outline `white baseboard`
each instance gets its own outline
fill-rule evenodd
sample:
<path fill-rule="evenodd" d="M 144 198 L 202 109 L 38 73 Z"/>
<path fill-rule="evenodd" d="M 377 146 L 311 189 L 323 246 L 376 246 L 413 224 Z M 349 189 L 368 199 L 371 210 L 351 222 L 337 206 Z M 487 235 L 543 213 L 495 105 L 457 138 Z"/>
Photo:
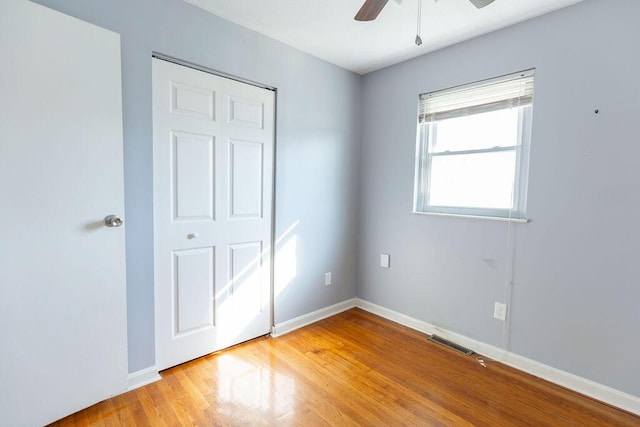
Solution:
<path fill-rule="evenodd" d="M 161 376 L 159 375 L 158 371 L 155 366 L 153 366 L 128 374 L 128 386 L 127 391 L 130 391 L 154 382 L 161 380 Z"/>
<path fill-rule="evenodd" d="M 355 304 L 359 308 L 427 334 L 436 334 L 446 339 L 457 343 L 478 353 L 517 369 L 528 373 L 595 399 L 635 414 L 640 416 L 640 397 L 629 394 L 527 358 L 502 349 L 428 323 L 364 300 L 357 298 Z"/>
<path fill-rule="evenodd" d="M 355 307 L 356 305 L 356 297 L 313 312 L 292 319 L 273 326 L 271 334 L 274 337 L 278 337 L 295 330 L 316 322 L 323 319 L 337 314 Z"/>

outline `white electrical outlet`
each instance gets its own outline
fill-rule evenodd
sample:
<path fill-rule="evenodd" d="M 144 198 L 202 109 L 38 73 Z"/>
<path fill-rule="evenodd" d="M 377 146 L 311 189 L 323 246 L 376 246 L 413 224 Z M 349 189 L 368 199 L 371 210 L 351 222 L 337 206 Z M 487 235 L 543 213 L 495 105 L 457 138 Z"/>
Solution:
<path fill-rule="evenodd" d="M 325 286 L 330 286 L 332 283 L 332 274 L 331 272 L 327 272 L 326 274 L 325 272 Z"/>
<path fill-rule="evenodd" d="M 380 254 L 380 261 L 379 263 L 381 268 L 389 268 L 390 266 L 390 255 L 388 254 Z"/>
<path fill-rule="evenodd" d="M 496 302 L 495 301 L 494 310 L 494 318 L 500 320 L 504 321 L 506 320 L 507 310 L 507 305 L 502 303 Z"/>

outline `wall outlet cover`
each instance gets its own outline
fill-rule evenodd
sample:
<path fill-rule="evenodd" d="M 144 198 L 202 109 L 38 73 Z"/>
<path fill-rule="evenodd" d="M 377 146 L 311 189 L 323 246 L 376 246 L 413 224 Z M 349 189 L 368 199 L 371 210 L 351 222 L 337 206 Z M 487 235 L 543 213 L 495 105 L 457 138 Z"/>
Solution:
<path fill-rule="evenodd" d="M 325 272 L 325 286 L 330 286 L 332 283 L 332 274 L 331 272 L 327 272 L 326 274 Z"/>
<path fill-rule="evenodd" d="M 507 309 L 507 305 L 502 303 L 496 302 L 495 301 L 494 310 L 494 318 L 500 320 L 505 321 L 506 319 Z"/>
<path fill-rule="evenodd" d="M 390 255 L 388 254 L 380 254 L 380 267 L 385 268 L 390 268 Z"/>

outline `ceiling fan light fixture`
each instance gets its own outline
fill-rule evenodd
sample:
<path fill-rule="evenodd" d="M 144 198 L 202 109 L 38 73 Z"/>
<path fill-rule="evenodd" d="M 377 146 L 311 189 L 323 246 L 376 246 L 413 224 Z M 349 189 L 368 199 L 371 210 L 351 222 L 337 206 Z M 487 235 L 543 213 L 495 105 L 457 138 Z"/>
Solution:
<path fill-rule="evenodd" d="M 357 21 L 372 21 L 376 19 L 382 10 L 387 4 L 388 0 L 365 0 L 363 4 L 357 13 L 354 18 Z M 478 9 L 480 9 L 494 2 L 496 0 L 467 0 L 471 3 Z M 395 0 L 398 4 L 402 4 L 402 0 Z M 435 0 L 436 2 L 439 0 Z"/>

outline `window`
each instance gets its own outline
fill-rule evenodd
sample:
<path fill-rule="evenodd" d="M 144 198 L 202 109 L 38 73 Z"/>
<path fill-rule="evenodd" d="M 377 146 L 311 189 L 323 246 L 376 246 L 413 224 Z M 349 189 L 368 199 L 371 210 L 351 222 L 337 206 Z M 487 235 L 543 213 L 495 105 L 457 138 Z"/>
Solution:
<path fill-rule="evenodd" d="M 534 70 L 514 74 L 459 87 L 421 95 L 419 105 L 414 206 L 414 212 L 437 213 L 525 219 L 526 189 L 528 170 L 528 156 L 532 115 Z"/>

